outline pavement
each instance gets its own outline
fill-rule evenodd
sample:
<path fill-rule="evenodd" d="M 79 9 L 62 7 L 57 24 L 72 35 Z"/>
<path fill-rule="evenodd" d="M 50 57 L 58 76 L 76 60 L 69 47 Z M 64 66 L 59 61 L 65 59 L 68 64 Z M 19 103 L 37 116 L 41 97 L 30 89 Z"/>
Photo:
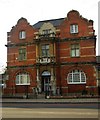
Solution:
<path fill-rule="evenodd" d="M 98 109 L 88 109 L 82 108 L 84 109 L 76 108 L 61 108 L 63 109 L 59 108 L 36 108 L 38 109 L 34 108 L 16 108 L 12 107 L 12 108 L 3 107 L 2 109 L 3 113 L 2 111 L 3 115 L 2 113 L 3 118 L 69 118 L 67 119 L 72 118 L 98 118 Z M 9 103 L 23 103 L 28 104 L 26 103 L 37 104 L 39 103 L 44 104 L 58 104 L 56 103 L 63 104 L 75 104 L 79 103 L 79 105 L 83 103 L 84 106 L 84 103 L 88 103 L 86 104 L 87 106 L 89 102 L 90 103 L 93 104 L 91 103 L 96 103 L 98 107 L 98 102 L 100 103 L 99 99 L 97 98 L 73 98 L 69 99 L 71 98 L 61 99 L 52 99 L 48 98 L 48 99 L 43 98 L 39 99 L 33 98 L 35 99 L 25 99 L 25 98 L 23 99 L 19 98 L 21 99 L 15 98 L 2 98 L 4 99 L 0 99 L 1 102 L 4 103 L 8 103 L 10 105 Z"/>
<path fill-rule="evenodd" d="M 80 98 L 66 99 L 48 99 L 50 98 L 46 99 L 45 98 L 39 99 L 24 99 L 10 98 L 4 98 L 0 100 L 2 103 L 13 103 L 11 102 L 18 103 L 16 102 L 21 103 L 21 102 L 26 103 L 100 103 L 100 99 L 96 98 Z"/>

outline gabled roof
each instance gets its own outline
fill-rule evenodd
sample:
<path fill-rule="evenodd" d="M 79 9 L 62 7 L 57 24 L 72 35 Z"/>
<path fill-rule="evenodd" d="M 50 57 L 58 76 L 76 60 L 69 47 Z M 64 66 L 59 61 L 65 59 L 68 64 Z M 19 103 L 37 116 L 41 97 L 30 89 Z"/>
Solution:
<path fill-rule="evenodd" d="M 49 22 L 52 24 L 53 24 L 54 27 L 57 27 L 58 26 L 63 22 L 65 18 L 61 18 L 57 19 L 53 19 L 49 20 L 40 21 L 33 25 L 34 28 L 37 29 L 41 28 L 41 27 L 44 23 Z"/>

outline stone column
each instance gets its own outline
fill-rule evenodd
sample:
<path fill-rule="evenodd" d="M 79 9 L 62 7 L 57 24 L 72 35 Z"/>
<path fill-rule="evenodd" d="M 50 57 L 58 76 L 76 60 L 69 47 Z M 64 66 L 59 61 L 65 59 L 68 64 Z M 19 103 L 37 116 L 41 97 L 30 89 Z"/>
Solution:
<path fill-rule="evenodd" d="M 41 91 L 41 85 L 39 73 L 39 68 L 37 68 L 37 87 L 39 91 L 40 93 Z"/>
<path fill-rule="evenodd" d="M 54 75 L 54 71 L 52 67 L 51 70 L 51 89 L 53 92 L 53 94 L 56 94 L 56 83 Z"/>
<path fill-rule="evenodd" d="M 36 46 L 36 62 L 40 62 L 38 61 L 39 57 L 39 48 L 37 43 Z"/>

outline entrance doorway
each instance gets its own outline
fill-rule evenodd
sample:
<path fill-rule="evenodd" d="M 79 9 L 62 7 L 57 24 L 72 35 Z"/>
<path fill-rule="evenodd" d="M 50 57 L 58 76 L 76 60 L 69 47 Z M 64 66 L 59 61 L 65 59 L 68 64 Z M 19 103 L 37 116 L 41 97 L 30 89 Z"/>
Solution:
<path fill-rule="evenodd" d="M 42 74 L 41 86 L 42 88 L 41 87 L 42 91 L 43 92 L 50 91 L 51 90 L 51 86 L 50 82 L 51 76 L 49 71 L 44 71 Z"/>

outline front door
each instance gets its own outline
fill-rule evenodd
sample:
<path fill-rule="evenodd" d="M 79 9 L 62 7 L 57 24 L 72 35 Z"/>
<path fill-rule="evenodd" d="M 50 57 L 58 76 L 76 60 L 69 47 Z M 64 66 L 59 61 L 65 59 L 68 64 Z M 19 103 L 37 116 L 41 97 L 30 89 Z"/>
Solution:
<path fill-rule="evenodd" d="M 51 87 L 50 84 L 50 76 L 43 76 L 42 79 L 42 92 L 49 91 L 50 91 Z"/>

